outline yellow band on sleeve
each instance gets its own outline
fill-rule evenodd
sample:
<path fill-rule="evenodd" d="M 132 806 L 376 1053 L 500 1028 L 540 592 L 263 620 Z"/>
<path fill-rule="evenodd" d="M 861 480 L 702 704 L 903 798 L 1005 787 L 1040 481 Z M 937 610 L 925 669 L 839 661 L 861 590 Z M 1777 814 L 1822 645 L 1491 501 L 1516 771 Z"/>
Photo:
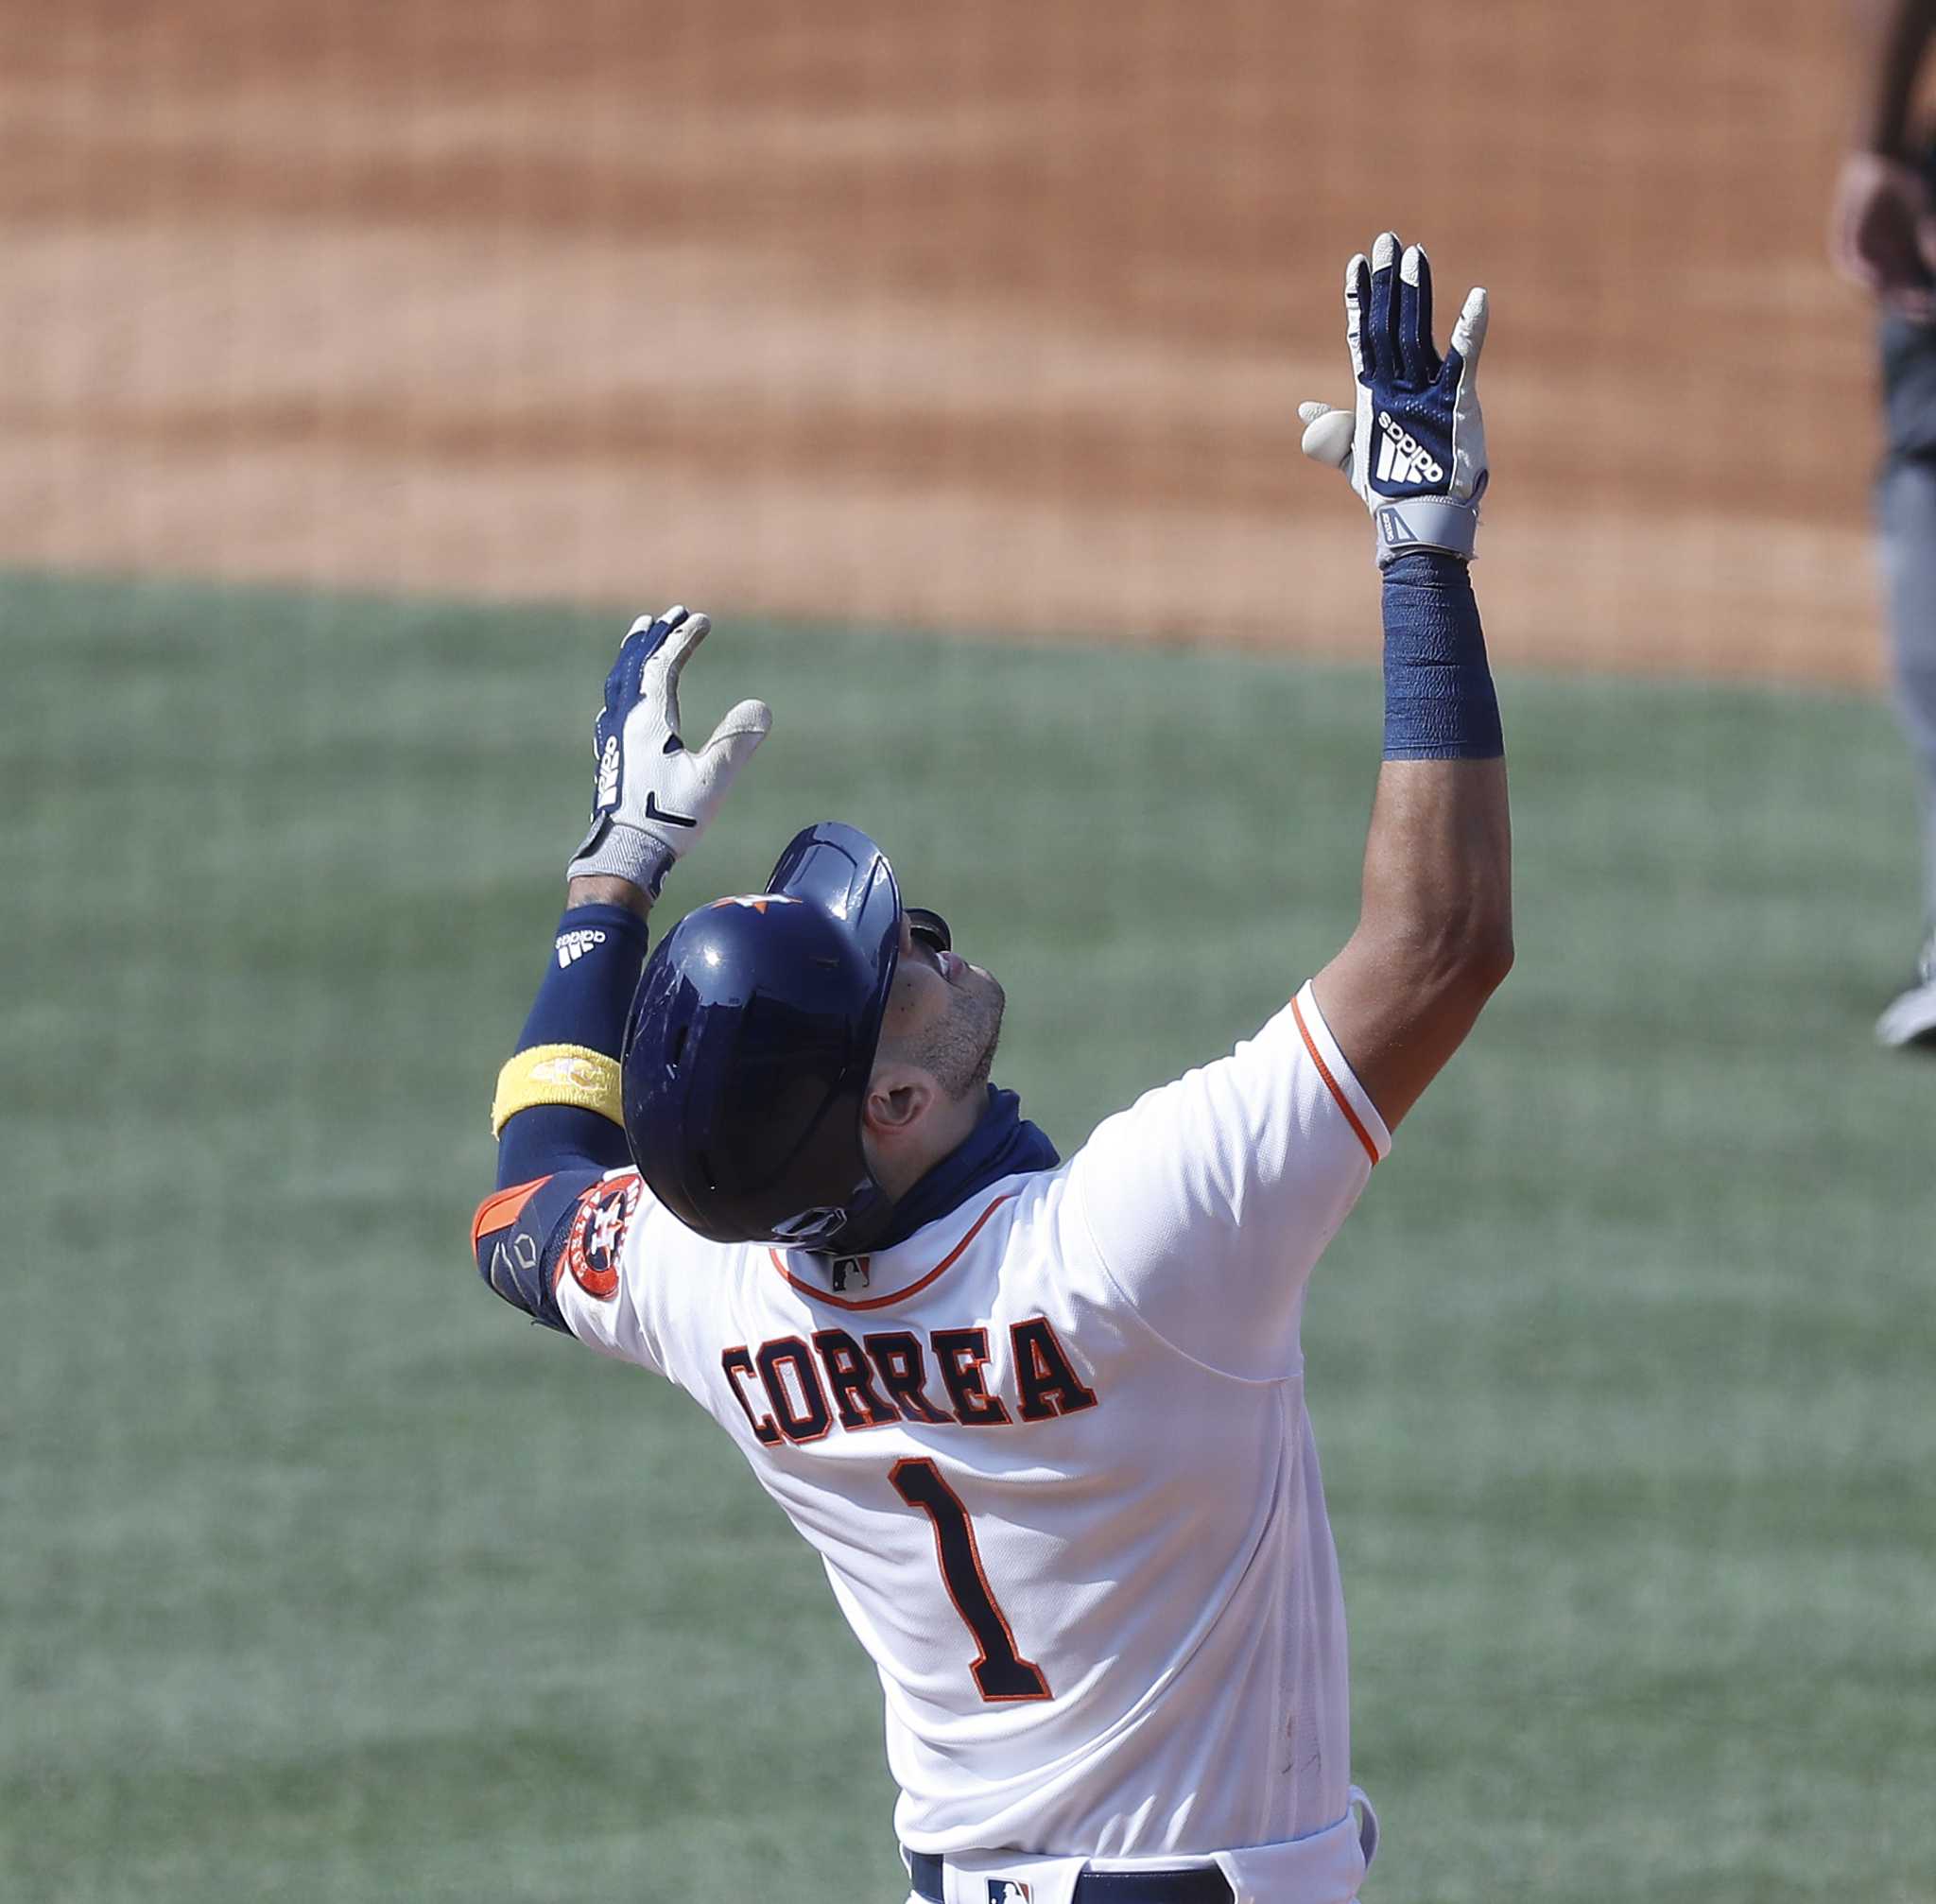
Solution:
<path fill-rule="evenodd" d="M 518 1112 L 540 1105 L 567 1105 L 593 1111 L 622 1126 L 622 1070 L 617 1060 L 588 1047 L 561 1044 L 535 1046 L 517 1052 L 501 1069 L 491 1115 L 493 1137 L 499 1135 L 505 1123 Z"/>

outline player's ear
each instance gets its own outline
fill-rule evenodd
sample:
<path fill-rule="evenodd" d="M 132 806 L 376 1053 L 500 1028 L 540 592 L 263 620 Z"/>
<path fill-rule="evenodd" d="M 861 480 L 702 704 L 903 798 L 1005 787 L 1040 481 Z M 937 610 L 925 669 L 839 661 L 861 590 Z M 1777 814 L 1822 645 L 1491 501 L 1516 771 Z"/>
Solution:
<path fill-rule="evenodd" d="M 877 1141 L 890 1144 L 918 1125 L 936 1094 L 935 1081 L 921 1067 L 897 1063 L 876 1063 L 862 1107 L 862 1128 Z"/>

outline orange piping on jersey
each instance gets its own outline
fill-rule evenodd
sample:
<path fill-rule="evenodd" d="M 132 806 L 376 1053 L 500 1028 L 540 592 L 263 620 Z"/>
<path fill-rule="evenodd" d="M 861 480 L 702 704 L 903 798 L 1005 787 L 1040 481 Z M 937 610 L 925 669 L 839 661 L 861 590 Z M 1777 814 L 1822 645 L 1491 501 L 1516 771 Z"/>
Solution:
<path fill-rule="evenodd" d="M 812 1299 L 852 1311 L 873 1310 L 908 1300 L 930 1285 L 957 1261 L 999 1205 L 1014 1197 L 1018 1193 L 1007 1192 L 991 1202 L 959 1243 L 935 1268 L 904 1290 L 867 1299 L 853 1299 L 832 1294 L 790 1274 L 777 1250 L 769 1250 L 769 1260 L 788 1284 Z"/>
<path fill-rule="evenodd" d="M 1305 1047 L 1321 1077 L 1374 1166 L 1379 1160 L 1376 1144 L 1327 1065 L 1305 1020 L 1297 1001 L 1294 996 L 1291 1002 L 1294 1018 Z"/>
<path fill-rule="evenodd" d="M 485 1235 L 510 1226 L 515 1222 L 531 1197 L 551 1179 L 548 1175 L 499 1191 L 485 1200 L 476 1212 L 472 1228 L 473 1251 Z"/>

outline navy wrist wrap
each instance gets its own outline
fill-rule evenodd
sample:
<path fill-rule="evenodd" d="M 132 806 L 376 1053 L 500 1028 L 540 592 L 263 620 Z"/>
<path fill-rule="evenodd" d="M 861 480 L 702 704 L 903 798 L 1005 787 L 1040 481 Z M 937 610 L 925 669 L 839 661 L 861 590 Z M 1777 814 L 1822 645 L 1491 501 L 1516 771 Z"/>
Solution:
<path fill-rule="evenodd" d="M 1465 561 L 1441 552 L 1411 552 L 1397 557 L 1383 571 L 1384 673 L 1386 696 L 1384 757 L 1388 759 L 1488 759 L 1502 756 L 1504 749 L 1495 692 L 1488 665 L 1480 621 Z"/>

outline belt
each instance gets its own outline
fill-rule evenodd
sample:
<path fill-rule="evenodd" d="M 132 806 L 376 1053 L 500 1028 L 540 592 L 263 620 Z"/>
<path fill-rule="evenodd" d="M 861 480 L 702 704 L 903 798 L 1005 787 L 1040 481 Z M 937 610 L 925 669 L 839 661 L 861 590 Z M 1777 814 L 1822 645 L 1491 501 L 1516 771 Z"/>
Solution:
<path fill-rule="evenodd" d="M 1221 1872 L 1212 1866 L 1161 1871 L 1108 1872 L 1086 1870 L 1078 1878 L 1072 1895 L 1072 1904 L 1233 1904 L 1234 1894 Z M 945 1904 L 942 1859 L 911 1851 L 908 1855 L 912 1890 L 930 1904 Z"/>

